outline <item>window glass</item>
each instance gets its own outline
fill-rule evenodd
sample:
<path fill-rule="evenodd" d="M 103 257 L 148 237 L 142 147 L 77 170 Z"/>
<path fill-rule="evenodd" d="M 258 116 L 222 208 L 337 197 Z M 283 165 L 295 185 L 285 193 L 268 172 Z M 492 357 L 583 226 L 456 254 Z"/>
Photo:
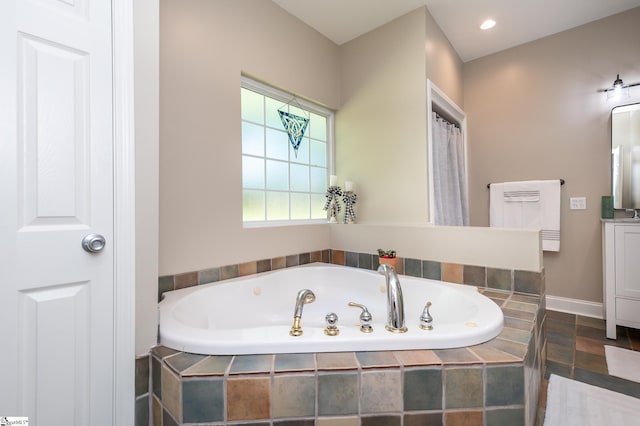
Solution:
<path fill-rule="evenodd" d="M 264 159 L 258 158 L 243 156 L 243 189 L 264 189 L 265 185 L 264 172 Z"/>
<path fill-rule="evenodd" d="M 241 93 L 242 117 L 243 121 L 248 121 L 260 124 L 264 124 L 264 106 L 263 97 L 259 94 L 248 90 Z"/>
<path fill-rule="evenodd" d="M 243 190 L 243 221 L 265 221 L 265 191 Z"/>
<path fill-rule="evenodd" d="M 326 168 L 312 167 L 310 169 L 310 192 L 315 193 L 323 193 L 326 191 L 327 183 L 327 172 Z"/>
<path fill-rule="evenodd" d="M 245 154 L 259 156 L 264 156 L 264 126 L 261 126 L 245 122 L 242 127 L 242 153 Z"/>
<path fill-rule="evenodd" d="M 278 109 L 284 106 L 287 107 L 285 102 L 268 97 L 264 97 L 265 106 L 266 110 L 266 125 L 270 127 L 279 129 L 283 129 L 282 123 Z"/>
<path fill-rule="evenodd" d="M 277 130 L 268 128 L 266 135 L 266 156 L 269 158 L 288 161 L 290 144 L 288 142 L 288 136 L 284 130 Z"/>
<path fill-rule="evenodd" d="M 320 219 L 324 221 L 327 217 L 327 213 L 324 209 L 325 201 L 326 203 L 326 198 L 324 194 L 311 194 L 311 215 L 312 219 Z"/>
<path fill-rule="evenodd" d="M 320 166 L 326 168 L 327 164 L 327 154 L 326 156 L 327 149 L 327 145 L 326 143 L 314 140 L 310 140 L 310 164 L 317 166 Z"/>
<path fill-rule="evenodd" d="M 288 193 L 281 192 L 267 191 L 267 220 L 276 220 L 280 221 L 289 219 L 289 197 Z"/>
<path fill-rule="evenodd" d="M 282 161 L 266 160 L 266 177 L 267 181 L 266 190 L 276 190 L 289 191 L 289 182 L 288 163 Z"/>
<path fill-rule="evenodd" d="M 326 200 L 325 193 L 328 183 L 329 169 L 331 165 L 333 113 L 325 108 L 307 101 L 297 99 L 292 95 L 246 77 L 242 77 L 241 98 L 243 220 L 249 226 L 264 226 L 272 222 L 297 223 L 301 221 L 322 222 L 326 221 L 326 213 L 323 209 Z M 296 152 L 290 141 L 287 131 L 280 117 L 279 110 L 309 120 Z"/>
<path fill-rule="evenodd" d="M 308 219 L 310 216 L 310 194 L 306 193 L 291 193 L 291 215 L 292 219 Z"/>
<path fill-rule="evenodd" d="M 323 141 L 327 141 L 327 118 L 313 113 L 311 113 L 310 116 L 309 131 L 310 129 L 310 137 L 316 139 Z"/>
<path fill-rule="evenodd" d="M 303 139 L 298 149 L 296 155 L 294 148 L 289 143 L 290 155 L 290 161 L 297 163 L 309 164 L 309 157 L 310 153 L 309 144 L 309 138 L 303 138 Z"/>
<path fill-rule="evenodd" d="M 290 164 L 290 172 L 291 178 L 290 187 L 291 191 L 302 192 L 309 192 L 309 178 L 310 170 L 309 166 L 303 165 L 294 164 Z"/>

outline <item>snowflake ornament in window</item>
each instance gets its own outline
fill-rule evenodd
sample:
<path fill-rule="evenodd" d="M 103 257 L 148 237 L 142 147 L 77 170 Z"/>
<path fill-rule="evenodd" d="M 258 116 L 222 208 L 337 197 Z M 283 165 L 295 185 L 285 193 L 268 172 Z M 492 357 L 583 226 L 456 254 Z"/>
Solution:
<path fill-rule="evenodd" d="M 302 117 L 279 109 L 278 112 L 284 127 L 287 132 L 289 140 L 294 150 L 295 155 L 297 159 L 298 149 L 303 138 L 307 127 L 309 123 L 309 118 Z"/>

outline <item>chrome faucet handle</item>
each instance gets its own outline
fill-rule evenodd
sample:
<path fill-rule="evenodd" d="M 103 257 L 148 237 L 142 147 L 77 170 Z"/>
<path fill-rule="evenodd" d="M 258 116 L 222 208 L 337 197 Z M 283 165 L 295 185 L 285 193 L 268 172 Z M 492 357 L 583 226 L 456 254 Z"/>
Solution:
<path fill-rule="evenodd" d="M 360 320 L 361 324 L 360 331 L 365 333 L 369 333 L 373 332 L 373 328 L 371 325 L 372 320 L 372 316 L 368 310 L 366 306 L 353 302 L 349 302 L 347 306 L 353 307 L 357 307 L 362 309 L 362 313 L 360 315 Z"/>
<path fill-rule="evenodd" d="M 625 212 L 629 212 L 634 214 L 633 215 L 632 219 L 636 220 L 640 220 L 640 217 L 638 209 L 625 209 Z"/>
<path fill-rule="evenodd" d="M 426 304 L 422 314 L 420 317 L 420 328 L 424 330 L 433 330 L 433 326 L 432 323 L 433 319 L 429 312 L 429 308 L 430 308 L 432 304 L 429 300 Z"/>
<path fill-rule="evenodd" d="M 339 330 L 337 327 L 338 316 L 334 313 L 330 313 L 325 316 L 326 327 L 324 331 L 325 334 L 331 336 L 335 336 L 339 334 Z"/>

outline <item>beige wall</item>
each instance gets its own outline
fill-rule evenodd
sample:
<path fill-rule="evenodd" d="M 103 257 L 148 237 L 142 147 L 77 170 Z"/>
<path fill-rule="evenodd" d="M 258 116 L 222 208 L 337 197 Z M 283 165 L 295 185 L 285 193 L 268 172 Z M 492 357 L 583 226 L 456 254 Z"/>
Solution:
<path fill-rule="evenodd" d="M 262 0 L 161 0 L 160 111 L 160 275 L 171 274 L 208 268 L 215 266 L 321 249 L 329 247 L 329 234 L 325 226 L 305 226 L 251 229 L 242 229 L 241 168 L 240 75 L 244 72 L 334 108 L 339 105 L 338 49 L 336 45 L 271 2 Z"/>
<path fill-rule="evenodd" d="M 441 262 L 483 266 L 502 269 L 514 269 L 538 272 L 542 270 L 542 255 L 539 231 L 535 230 L 521 230 L 517 231 L 506 229 L 482 227 L 450 227 L 426 225 L 375 225 L 360 224 L 354 225 L 331 226 L 331 248 L 362 253 L 375 253 L 376 248 L 395 249 L 399 257 L 430 260 Z"/>
<path fill-rule="evenodd" d="M 341 183 L 345 180 L 355 181 L 358 196 L 357 211 L 358 223 L 426 223 L 428 219 L 428 191 L 426 128 L 426 77 L 430 79 L 461 107 L 463 105 L 462 86 L 462 62 L 426 8 L 421 7 L 340 47 L 341 93 L 341 105 L 336 117 L 336 172 Z"/>
<path fill-rule="evenodd" d="M 340 182 L 353 181 L 358 198 L 356 208 L 358 223 L 420 223 L 428 220 L 426 130 L 426 91 L 424 46 L 425 40 L 425 8 L 421 8 L 345 44 L 340 47 L 340 61 L 342 102 L 336 117 L 336 173 Z"/>
<path fill-rule="evenodd" d="M 426 59 L 426 77 L 428 78 L 453 101 L 462 109 L 464 109 L 463 88 L 463 63 L 453 47 L 429 12 L 426 9 L 425 18 L 426 37 L 424 46 Z"/>
<path fill-rule="evenodd" d="M 484 226 L 488 224 L 488 183 L 515 180 L 564 178 L 566 182 L 562 189 L 561 232 L 561 252 L 544 254 L 548 295 L 598 302 L 602 302 L 602 272 L 600 210 L 600 196 L 610 194 L 610 110 L 619 103 L 607 102 L 605 95 L 596 91 L 610 85 L 618 72 L 627 82 L 640 81 L 640 7 L 633 10 L 464 64 L 464 106 L 468 116 L 470 204 L 472 225 Z M 587 197 L 587 210 L 569 210 L 569 197 Z M 635 102 L 640 99 L 637 88 Z"/>

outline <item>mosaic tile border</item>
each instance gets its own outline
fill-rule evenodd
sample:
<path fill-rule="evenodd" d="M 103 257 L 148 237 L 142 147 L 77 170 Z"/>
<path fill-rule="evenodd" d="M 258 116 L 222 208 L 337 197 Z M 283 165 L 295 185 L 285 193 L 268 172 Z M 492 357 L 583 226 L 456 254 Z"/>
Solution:
<path fill-rule="evenodd" d="M 158 282 L 158 301 L 160 301 L 164 292 L 207 283 L 317 262 L 329 263 L 371 270 L 376 270 L 379 265 L 379 259 L 377 254 L 353 252 L 331 249 L 309 252 L 237 264 L 228 265 L 172 275 L 160 276 Z M 409 258 L 398 258 L 396 271 L 400 274 L 411 276 L 471 285 L 482 288 L 511 293 L 520 293 L 538 295 L 545 293 L 544 280 L 544 272 L 513 270 Z"/>

